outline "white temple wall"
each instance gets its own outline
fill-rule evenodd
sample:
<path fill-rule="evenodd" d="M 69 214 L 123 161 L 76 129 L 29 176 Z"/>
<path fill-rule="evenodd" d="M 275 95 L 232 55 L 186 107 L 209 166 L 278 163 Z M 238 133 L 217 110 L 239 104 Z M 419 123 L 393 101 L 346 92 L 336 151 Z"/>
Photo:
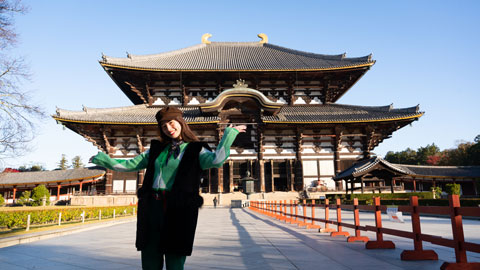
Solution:
<path fill-rule="evenodd" d="M 320 175 L 323 176 L 333 176 L 335 173 L 334 168 L 334 164 L 333 159 L 329 160 L 319 160 L 320 168 Z"/>

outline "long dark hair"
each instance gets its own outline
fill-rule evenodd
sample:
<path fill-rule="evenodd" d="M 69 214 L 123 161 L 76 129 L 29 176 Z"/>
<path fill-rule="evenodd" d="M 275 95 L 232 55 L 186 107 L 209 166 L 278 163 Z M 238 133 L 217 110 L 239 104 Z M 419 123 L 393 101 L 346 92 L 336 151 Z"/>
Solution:
<path fill-rule="evenodd" d="M 180 123 L 181 127 L 181 131 L 180 136 L 184 142 L 195 142 L 199 141 L 199 140 L 182 117 L 176 117 L 174 120 L 178 121 Z M 162 123 L 158 121 L 158 125 L 160 134 L 160 142 L 163 144 L 167 144 L 171 142 L 173 138 L 171 138 L 164 133 L 162 127 Z"/>

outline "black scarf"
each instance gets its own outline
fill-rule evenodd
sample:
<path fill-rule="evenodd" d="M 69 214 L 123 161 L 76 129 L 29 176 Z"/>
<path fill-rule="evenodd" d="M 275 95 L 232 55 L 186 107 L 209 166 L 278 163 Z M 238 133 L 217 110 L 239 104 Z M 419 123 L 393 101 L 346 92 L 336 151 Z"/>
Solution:
<path fill-rule="evenodd" d="M 166 164 L 167 166 L 170 157 L 173 153 L 173 157 L 176 159 L 177 159 L 180 153 L 180 145 L 184 142 L 181 140 L 172 140 L 168 155 L 167 154 Z"/>

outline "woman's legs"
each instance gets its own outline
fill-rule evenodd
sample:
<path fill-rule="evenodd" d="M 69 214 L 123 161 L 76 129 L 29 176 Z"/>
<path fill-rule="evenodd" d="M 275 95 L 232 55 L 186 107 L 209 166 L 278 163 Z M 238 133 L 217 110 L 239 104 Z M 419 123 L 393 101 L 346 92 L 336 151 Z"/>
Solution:
<path fill-rule="evenodd" d="M 144 270 L 162 270 L 163 268 L 164 261 L 163 254 L 159 253 L 156 245 L 149 245 L 143 249 L 141 252 L 141 256 L 142 268 Z"/>
<path fill-rule="evenodd" d="M 141 251 L 142 269 L 145 270 L 159 270 L 163 269 L 164 257 L 165 255 L 166 270 L 183 270 L 186 259 L 186 256 L 182 256 L 174 254 L 160 254 L 156 248 L 152 249 L 147 248 Z"/>
<path fill-rule="evenodd" d="M 184 265 L 186 260 L 186 256 L 184 256 L 173 254 L 165 254 L 165 258 L 166 266 L 167 270 L 182 270 L 184 269 Z"/>
<path fill-rule="evenodd" d="M 161 201 L 155 200 L 151 198 L 149 213 L 149 222 L 150 224 L 149 235 L 146 246 L 142 249 L 141 254 L 142 269 L 147 270 L 163 270 L 164 259 L 163 255 L 159 249 L 159 243 L 161 239 L 161 231 L 163 227 L 162 224 L 164 221 L 163 205 Z"/>

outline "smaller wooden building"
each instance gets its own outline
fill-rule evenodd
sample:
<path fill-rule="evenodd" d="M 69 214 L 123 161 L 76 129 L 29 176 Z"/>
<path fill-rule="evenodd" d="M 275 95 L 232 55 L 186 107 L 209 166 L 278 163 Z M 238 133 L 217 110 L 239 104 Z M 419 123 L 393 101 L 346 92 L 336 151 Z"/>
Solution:
<path fill-rule="evenodd" d="M 416 165 L 394 164 L 387 161 L 379 157 L 372 158 L 363 160 L 354 164 L 334 177 L 334 181 L 345 181 L 346 193 L 350 192 L 352 193 L 356 190 L 361 190 L 362 193 L 366 191 L 376 191 L 389 190 L 393 193 L 396 190 L 423 191 L 430 191 L 432 187 L 440 187 L 445 191 L 445 185 L 449 183 L 456 183 L 461 185 L 461 194 L 465 196 L 479 196 L 478 185 L 480 181 L 480 166 L 438 166 Z"/>
<path fill-rule="evenodd" d="M 25 172 L 6 172 L 0 173 L 0 192 L 8 203 L 12 203 L 20 196 L 23 191 L 30 191 L 35 187 L 43 184 L 49 189 L 51 196 L 50 200 L 68 200 L 71 195 L 89 194 L 94 195 L 96 192 L 96 184 L 104 185 L 103 177 L 105 174 L 105 170 L 98 167 L 83 168 L 64 170 L 45 171 Z"/>

